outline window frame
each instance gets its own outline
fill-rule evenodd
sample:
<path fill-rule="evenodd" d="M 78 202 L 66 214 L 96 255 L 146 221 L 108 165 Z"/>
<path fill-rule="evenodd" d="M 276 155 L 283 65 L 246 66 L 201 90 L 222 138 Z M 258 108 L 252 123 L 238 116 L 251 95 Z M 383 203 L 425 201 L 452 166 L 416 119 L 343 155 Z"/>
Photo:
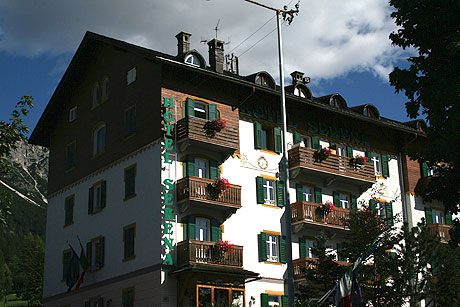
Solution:
<path fill-rule="evenodd" d="M 93 136 L 92 134 L 93 142 L 93 157 L 95 157 L 104 153 L 105 151 L 105 145 L 107 136 L 106 125 L 105 123 L 98 123 L 93 130 Z M 102 138 L 99 132 L 103 130 L 103 133 Z"/>
<path fill-rule="evenodd" d="M 351 208 L 351 194 L 347 192 L 339 191 L 337 191 L 339 195 L 339 204 L 340 204 L 339 208 L 347 209 L 350 210 Z M 344 200 L 343 201 L 342 196 L 346 197 L 346 200 Z M 343 207 L 343 204 L 346 203 L 346 207 Z"/>
<path fill-rule="evenodd" d="M 70 226 L 70 225 L 74 224 L 74 217 L 75 199 L 75 194 L 74 194 L 67 196 L 64 201 L 65 202 L 64 207 L 64 227 Z M 72 200 L 70 212 L 71 212 L 71 216 L 70 221 L 67 221 L 67 213 L 69 209 L 69 201 Z"/>
<path fill-rule="evenodd" d="M 126 78 L 127 86 L 128 86 L 133 83 L 137 80 L 137 69 L 135 65 L 134 67 L 133 67 L 127 71 Z"/>
<path fill-rule="evenodd" d="M 100 96 L 100 88 L 98 82 L 95 82 L 93 85 L 91 94 L 92 96 L 92 100 L 91 109 L 93 109 L 100 105 L 101 101 Z"/>
<path fill-rule="evenodd" d="M 195 234 L 194 236 L 195 240 L 202 241 L 211 241 L 211 220 L 207 218 L 201 217 L 197 216 L 199 217 L 195 217 Z M 205 239 L 201 239 L 201 234 L 200 230 L 205 228 L 206 232 L 206 237 Z M 199 221 L 204 222 L 206 226 L 204 228 L 197 226 L 199 225 Z"/>
<path fill-rule="evenodd" d="M 184 63 L 185 63 L 192 66 L 197 67 L 201 67 L 202 65 L 200 58 L 195 54 L 193 53 L 189 53 L 184 59 Z M 190 61 L 189 63 L 189 59 L 192 59 L 191 63 Z M 197 63 L 196 64 L 194 60 L 196 60 Z"/>
<path fill-rule="evenodd" d="M 132 287 L 124 288 L 122 290 L 122 303 L 123 307 L 134 307 L 135 297 L 135 288 L 133 285 Z M 132 304 L 126 303 L 125 302 L 126 298 L 127 300 L 126 296 L 131 290 L 132 292 Z"/>
<path fill-rule="evenodd" d="M 135 197 L 136 197 L 136 183 L 137 169 L 137 165 L 136 163 L 124 168 L 124 201 L 131 199 Z M 128 173 L 132 171 L 133 169 L 132 182 L 132 183 L 127 180 L 131 179 L 127 177 L 131 174 Z M 128 191 L 128 190 L 131 186 L 132 187 L 132 191 Z M 129 194 L 127 193 L 132 192 Z"/>
<path fill-rule="evenodd" d="M 268 205 L 272 205 L 275 206 L 276 204 L 276 180 L 262 177 L 263 179 L 264 200 L 264 203 Z M 267 196 L 270 196 L 270 193 L 273 199 L 267 198 Z M 271 188 L 270 186 L 269 182 L 270 184 L 271 182 Z M 271 190 L 271 194 L 270 192 Z"/>
<path fill-rule="evenodd" d="M 233 291 L 243 292 L 242 293 L 243 303 L 242 307 L 246 306 L 245 301 L 246 296 L 245 289 L 245 288 L 230 287 L 218 286 L 205 285 L 201 284 L 196 284 L 196 306 L 203 307 L 208 305 L 206 305 L 200 304 L 199 297 L 199 288 L 206 288 L 211 290 L 211 299 L 212 299 L 211 303 L 217 303 L 214 301 L 215 297 L 214 290 L 217 289 L 224 289 L 228 291 L 229 304 L 232 304 Z"/>
<path fill-rule="evenodd" d="M 210 174 L 209 173 L 210 169 L 209 160 L 201 157 L 195 157 L 194 161 L 195 165 L 195 177 L 204 178 L 210 178 Z M 201 164 L 199 163 L 204 164 L 204 169 L 198 165 Z M 204 176 L 200 176 L 200 171 L 204 171 L 204 174 L 201 174 Z"/>
<path fill-rule="evenodd" d="M 131 224 L 123 227 L 123 248 L 124 246 L 123 253 L 123 257 L 122 262 L 124 262 L 132 260 L 136 258 L 135 246 L 136 236 L 136 222 Z M 132 228 L 133 230 L 132 236 L 133 234 L 132 243 L 132 255 L 128 254 L 130 246 L 128 246 L 127 233 L 128 235 L 127 231 L 131 230 Z"/>
<path fill-rule="evenodd" d="M 75 140 L 70 143 L 66 145 L 66 170 L 67 172 L 73 170 L 76 166 L 76 140 Z M 73 147 L 73 152 L 71 151 L 72 149 Z"/>
<path fill-rule="evenodd" d="M 266 242 L 265 240 L 266 248 L 266 253 L 267 261 L 272 262 L 280 262 L 280 251 L 279 253 L 280 245 L 280 236 L 274 234 L 266 233 Z M 274 241 L 268 240 L 274 237 Z"/>
<path fill-rule="evenodd" d="M 91 244 L 91 250 L 90 259 L 88 259 L 88 260 L 90 264 L 90 270 L 91 272 L 95 272 L 100 270 L 104 267 L 105 257 L 105 237 L 101 235 L 99 236 L 94 238 L 89 241 Z M 103 246 L 103 248 L 100 247 L 101 243 L 101 241 L 104 241 Z M 88 248 L 87 250 L 87 258 L 88 256 Z M 102 256 L 101 253 L 101 248 L 102 250 Z M 98 259 L 98 258 L 102 258 L 103 259 Z M 102 261 L 102 266 L 101 264 Z"/>
<path fill-rule="evenodd" d="M 72 250 L 69 248 L 62 251 L 62 277 L 61 282 L 65 282 L 66 280 L 66 267 L 65 269 L 66 263 L 66 255 L 69 255 L 69 260 L 68 258 L 69 263 L 70 263 L 72 255 Z"/>
<path fill-rule="evenodd" d="M 102 82 L 101 97 L 101 103 L 102 103 L 108 100 L 110 92 L 109 93 L 110 87 L 110 82 L 108 76 L 105 76 Z"/>
<path fill-rule="evenodd" d="M 124 114 L 124 140 L 126 140 L 136 135 L 137 117 L 137 113 L 136 104 L 135 104 L 125 109 Z M 129 118 L 128 117 L 129 114 L 133 114 Z M 129 122 L 129 120 L 133 120 L 133 123 Z"/>
<path fill-rule="evenodd" d="M 75 106 L 69 109 L 69 117 L 68 119 L 69 123 L 74 122 L 77 118 L 77 106 Z"/>

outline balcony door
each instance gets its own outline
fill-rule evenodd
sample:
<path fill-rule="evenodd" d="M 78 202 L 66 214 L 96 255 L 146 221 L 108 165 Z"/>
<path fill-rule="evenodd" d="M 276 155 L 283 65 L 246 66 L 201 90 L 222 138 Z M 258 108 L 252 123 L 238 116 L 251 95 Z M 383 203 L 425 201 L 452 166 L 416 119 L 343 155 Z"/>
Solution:
<path fill-rule="evenodd" d="M 209 178 L 208 171 L 208 161 L 205 159 L 199 158 L 195 158 L 195 176 L 202 178 Z"/>
<path fill-rule="evenodd" d="M 196 220 L 196 233 L 195 238 L 196 240 L 205 241 L 210 241 L 210 230 L 209 232 L 210 226 L 210 220 L 208 219 L 197 217 Z"/>

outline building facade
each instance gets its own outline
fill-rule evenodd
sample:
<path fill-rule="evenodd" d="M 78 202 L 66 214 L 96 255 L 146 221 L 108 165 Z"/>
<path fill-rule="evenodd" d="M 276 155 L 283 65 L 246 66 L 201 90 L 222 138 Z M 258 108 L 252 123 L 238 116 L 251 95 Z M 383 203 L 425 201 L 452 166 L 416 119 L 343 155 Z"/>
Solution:
<path fill-rule="evenodd" d="M 267 71 L 245 76 L 238 75 L 235 61 L 225 68 L 224 43 L 218 40 L 209 41 L 209 66 L 201 54 L 190 48 L 190 34 L 182 32 L 177 35 L 178 53 L 172 56 L 92 33 L 87 33 L 31 136 L 31 143 L 47 146 L 50 150 L 44 293 L 44 305 L 52 306 L 207 306 L 211 303 L 233 304 L 237 306 L 282 306 L 287 305 L 285 283 L 287 277 L 284 184 L 279 179 L 279 165 L 281 157 L 281 126 L 279 88 Z M 323 231 L 330 236 L 328 247 L 336 253 L 338 263 L 347 261 L 340 256 L 340 245 L 348 233 L 343 221 L 352 211 L 368 205 L 381 216 L 382 222 L 397 225 L 405 221 L 414 226 L 423 216 L 433 225 L 433 231 L 445 232 L 452 218 L 443 211 L 442 204 L 426 204 L 415 194 L 417 185 L 429 171 L 405 155 L 410 146 L 423 141 L 423 122 L 402 123 L 381 117 L 373 105 L 350 107 L 340 94 L 313 97 L 301 72 L 292 72 L 292 85 L 287 86 L 288 145 L 294 278 L 297 284 L 305 281 L 302 271 L 315 260 L 311 250 L 317 236 Z M 79 255 L 81 249 L 90 263 L 78 290 L 67 291 L 66 281 L 72 253 L 69 243 Z M 332 203 L 337 208 L 326 215 L 324 203 Z"/>

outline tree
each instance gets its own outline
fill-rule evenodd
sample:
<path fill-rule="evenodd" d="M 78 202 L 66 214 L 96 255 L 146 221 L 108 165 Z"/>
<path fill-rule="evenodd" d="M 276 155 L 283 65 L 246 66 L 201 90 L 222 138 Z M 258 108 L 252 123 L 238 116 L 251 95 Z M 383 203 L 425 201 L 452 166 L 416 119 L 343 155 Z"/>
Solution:
<path fill-rule="evenodd" d="M 6 263 L 4 263 L 0 265 L 0 299 L 1 299 L 8 294 L 11 289 L 12 281 L 12 276 L 8 266 Z"/>
<path fill-rule="evenodd" d="M 24 122 L 23 117 L 27 115 L 33 106 L 32 102 L 33 98 L 30 96 L 23 96 L 14 109 L 11 114 L 10 122 L 0 121 L 0 169 L 7 172 L 7 168 L 4 159 L 10 156 L 11 152 L 17 148 L 18 141 L 24 140 L 29 131 L 28 127 Z M 5 192 L 0 193 L 0 225 L 6 225 L 6 216 L 10 214 L 11 197 Z"/>
<path fill-rule="evenodd" d="M 44 242 L 40 237 L 29 234 L 24 237 L 17 254 L 12 260 L 11 269 L 13 276 L 13 289 L 15 293 L 23 299 L 28 301 L 29 306 L 41 306 L 42 298 L 44 259 Z"/>
<path fill-rule="evenodd" d="M 408 58 L 410 66 L 406 69 L 395 68 L 390 75 L 390 82 L 397 92 L 404 92 L 407 97 L 406 108 L 408 115 L 412 118 L 422 115 L 426 117 L 429 125 L 423 147 L 415 148 L 410 154 L 411 158 L 427 163 L 430 167 L 436 167 L 438 175 L 430 180 L 423 196 L 428 201 L 435 199 L 442 201 L 448 210 L 454 213 L 459 212 L 460 192 L 460 127 L 460 2 L 456 0 L 435 1 L 413 0 L 390 0 L 390 4 L 396 9 L 391 15 L 400 29 L 389 36 L 393 44 L 403 48 L 415 48 L 418 55 Z"/>

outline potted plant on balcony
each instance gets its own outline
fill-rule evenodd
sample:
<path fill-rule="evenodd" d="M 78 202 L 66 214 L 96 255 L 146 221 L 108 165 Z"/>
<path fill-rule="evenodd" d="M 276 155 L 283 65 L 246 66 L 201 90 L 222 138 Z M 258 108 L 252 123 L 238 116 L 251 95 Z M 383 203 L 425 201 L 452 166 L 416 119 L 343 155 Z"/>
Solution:
<path fill-rule="evenodd" d="M 203 128 L 208 136 L 213 137 L 215 136 L 217 132 L 219 132 L 227 127 L 227 123 L 225 119 L 213 119 L 215 120 L 208 121 L 205 123 Z"/>
<path fill-rule="evenodd" d="M 320 163 L 324 160 L 328 158 L 331 153 L 331 149 L 329 148 L 322 148 L 317 150 L 313 153 L 313 157 L 315 160 L 315 162 L 320 162 Z"/>
<path fill-rule="evenodd" d="M 356 168 L 359 167 L 360 167 L 365 164 L 368 160 L 368 158 L 358 154 L 359 155 L 355 155 L 355 157 L 350 159 L 350 165 Z"/>
<path fill-rule="evenodd" d="M 220 262 L 224 259 L 225 255 L 233 252 L 234 250 L 234 245 L 228 241 L 226 240 L 218 239 L 214 247 L 215 253 L 214 251 L 215 260 L 216 262 Z"/>
<path fill-rule="evenodd" d="M 208 188 L 209 195 L 210 195 L 212 199 L 216 199 L 226 190 L 230 188 L 230 185 L 227 179 L 220 177 L 213 182 L 208 184 L 207 188 Z"/>
<path fill-rule="evenodd" d="M 322 206 L 317 207 L 315 214 L 316 212 L 316 215 L 317 219 L 321 221 L 325 221 L 330 213 L 336 209 L 336 207 L 332 202 L 328 200 L 323 204 L 320 205 Z"/>

